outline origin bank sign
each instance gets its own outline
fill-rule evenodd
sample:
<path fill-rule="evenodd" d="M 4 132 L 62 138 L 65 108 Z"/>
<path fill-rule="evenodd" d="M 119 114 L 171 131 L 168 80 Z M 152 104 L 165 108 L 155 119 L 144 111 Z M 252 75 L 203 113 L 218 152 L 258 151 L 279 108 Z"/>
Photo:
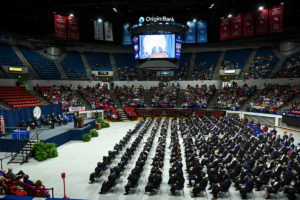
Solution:
<path fill-rule="evenodd" d="M 147 23 L 148 22 L 155 22 L 153 23 L 160 22 L 174 22 L 174 18 L 172 17 L 168 17 L 164 16 L 160 17 L 159 16 L 153 17 L 148 16 L 146 17 L 142 17 L 142 15 L 139 19 L 139 23 L 141 24 L 145 22 Z"/>

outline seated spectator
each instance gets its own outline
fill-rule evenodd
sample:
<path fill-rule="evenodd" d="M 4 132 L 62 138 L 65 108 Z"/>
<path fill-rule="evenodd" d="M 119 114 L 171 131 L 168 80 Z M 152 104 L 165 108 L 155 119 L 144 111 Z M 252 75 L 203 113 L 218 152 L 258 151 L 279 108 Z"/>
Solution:
<path fill-rule="evenodd" d="M 21 169 L 17 174 L 15 174 L 13 173 L 11 168 L 9 168 L 7 173 L 11 178 L 13 181 L 22 179 L 25 174 Z"/>
<path fill-rule="evenodd" d="M 214 64 L 210 66 L 209 67 L 205 61 L 200 63 L 196 65 L 195 64 L 193 78 L 195 80 L 212 80 L 213 75 L 215 67 L 216 67 L 216 64 Z"/>
<path fill-rule="evenodd" d="M 29 185 L 34 186 L 35 186 L 35 183 L 33 181 L 29 180 L 29 176 L 27 175 L 26 174 L 23 178 L 23 182 Z"/>
<path fill-rule="evenodd" d="M 129 87 L 125 86 L 119 87 L 120 86 L 116 86 L 115 89 L 116 92 L 123 106 L 123 107 L 130 106 L 137 108 L 141 108 L 145 107 L 144 98 L 144 88 L 141 86 L 140 85 L 137 89 L 133 86 Z"/>
<path fill-rule="evenodd" d="M 135 69 L 126 67 L 122 68 L 124 69 L 118 68 L 119 77 L 121 81 L 132 81 L 137 79 L 137 78 L 136 74 L 137 76 Z"/>
<path fill-rule="evenodd" d="M 275 78 L 299 78 L 300 76 L 300 56 L 298 52 L 296 55 L 294 55 L 287 59 L 287 61 L 285 65 L 278 71 L 274 77 Z"/>
<path fill-rule="evenodd" d="M 239 67 L 239 63 L 237 62 L 226 60 L 224 60 L 221 65 L 221 69 L 225 70 L 232 69 L 238 69 Z"/>
<path fill-rule="evenodd" d="M 50 195 L 48 191 L 45 187 L 40 180 L 37 180 L 35 185 L 35 189 L 39 190 L 38 191 L 38 196 L 41 197 L 50 197 Z"/>

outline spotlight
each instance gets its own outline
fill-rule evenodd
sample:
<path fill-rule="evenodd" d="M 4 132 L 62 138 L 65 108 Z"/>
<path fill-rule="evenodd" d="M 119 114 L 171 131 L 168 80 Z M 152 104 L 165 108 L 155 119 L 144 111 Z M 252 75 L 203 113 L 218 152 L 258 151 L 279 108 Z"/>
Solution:
<path fill-rule="evenodd" d="M 102 22 L 102 19 L 100 18 L 98 18 L 98 22 Z"/>
<path fill-rule="evenodd" d="M 196 19 L 194 17 L 193 22 L 196 22 Z"/>
<path fill-rule="evenodd" d="M 69 13 L 71 14 L 68 16 L 73 17 L 74 16 L 73 13 Z"/>
<path fill-rule="evenodd" d="M 284 5 L 284 2 L 281 2 L 280 5 Z"/>
<path fill-rule="evenodd" d="M 260 11 L 264 9 L 263 5 L 262 7 L 261 5 L 258 10 L 260 10 Z"/>
<path fill-rule="evenodd" d="M 229 18 L 232 17 L 232 14 L 229 14 L 228 16 Z"/>
<path fill-rule="evenodd" d="M 113 11 L 117 13 L 119 11 L 114 7 L 113 6 Z"/>
<path fill-rule="evenodd" d="M 212 9 L 214 6 L 214 4 L 211 4 L 209 8 L 210 9 Z"/>

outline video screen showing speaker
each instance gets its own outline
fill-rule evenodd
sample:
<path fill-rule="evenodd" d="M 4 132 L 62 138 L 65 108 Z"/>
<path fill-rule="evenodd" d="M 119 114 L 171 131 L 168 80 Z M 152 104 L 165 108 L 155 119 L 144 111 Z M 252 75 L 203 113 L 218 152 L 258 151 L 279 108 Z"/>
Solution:
<path fill-rule="evenodd" d="M 139 59 L 160 59 L 165 58 L 170 59 L 175 58 L 175 34 L 167 34 L 163 35 L 139 35 Z"/>

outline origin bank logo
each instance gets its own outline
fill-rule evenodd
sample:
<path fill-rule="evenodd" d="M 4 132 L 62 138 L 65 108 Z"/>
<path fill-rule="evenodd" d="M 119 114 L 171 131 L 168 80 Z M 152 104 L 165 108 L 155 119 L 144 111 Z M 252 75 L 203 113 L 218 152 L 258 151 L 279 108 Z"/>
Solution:
<path fill-rule="evenodd" d="M 139 22 L 141 25 L 144 21 L 145 20 L 144 17 L 140 17 L 139 20 Z"/>

